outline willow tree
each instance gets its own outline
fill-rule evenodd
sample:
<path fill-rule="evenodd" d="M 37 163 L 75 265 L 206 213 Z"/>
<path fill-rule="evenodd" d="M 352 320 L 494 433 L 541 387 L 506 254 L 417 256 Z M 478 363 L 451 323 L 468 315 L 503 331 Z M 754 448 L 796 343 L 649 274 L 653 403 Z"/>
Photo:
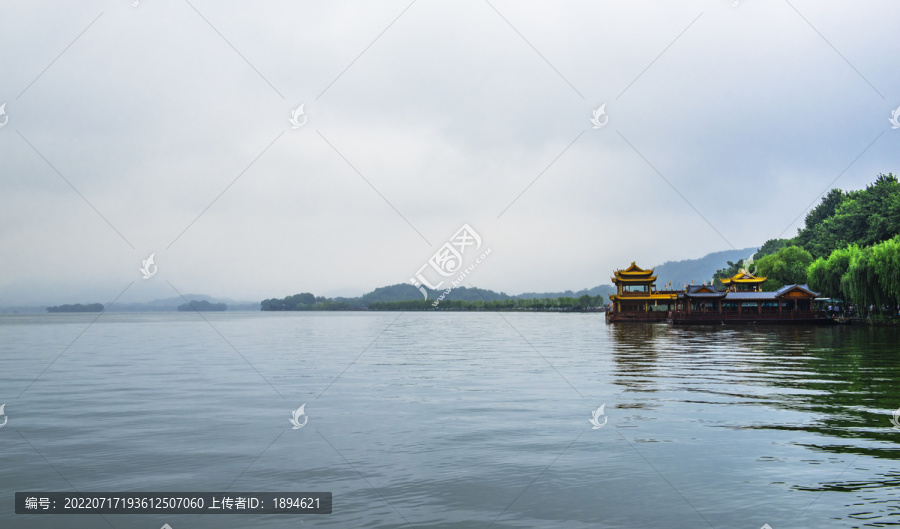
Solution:
<path fill-rule="evenodd" d="M 855 244 L 850 246 L 832 251 L 827 259 L 820 257 L 811 263 L 807 271 L 807 280 L 812 289 L 821 292 L 829 297 L 839 297 L 850 298 L 849 293 L 841 288 L 842 277 L 846 274 L 849 268 L 851 255 L 860 250 Z"/>
<path fill-rule="evenodd" d="M 882 297 L 887 303 L 900 304 L 900 234 L 892 239 L 889 239 L 877 244 L 872 247 L 871 264 Z"/>

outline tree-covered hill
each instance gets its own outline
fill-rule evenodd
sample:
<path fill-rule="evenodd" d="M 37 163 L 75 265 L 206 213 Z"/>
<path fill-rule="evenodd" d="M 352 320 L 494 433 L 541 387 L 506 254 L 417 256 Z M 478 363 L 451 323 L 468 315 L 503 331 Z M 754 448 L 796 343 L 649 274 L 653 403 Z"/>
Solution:
<path fill-rule="evenodd" d="M 814 258 L 826 257 L 834 250 L 853 244 L 863 247 L 872 245 L 892 238 L 900 233 L 900 185 L 896 176 L 880 174 L 873 183 L 861 190 L 849 191 L 833 189 L 822 199 L 821 203 L 806 216 L 804 228 L 799 231 L 794 243 L 810 252 Z"/>
<path fill-rule="evenodd" d="M 877 317 L 888 314 L 895 315 L 900 304 L 900 183 L 895 175 L 878 174 L 875 181 L 864 189 L 847 191 L 833 189 L 806 215 L 804 224 L 795 238 L 768 240 L 754 256 L 751 267 L 757 274 L 768 278 L 763 286 L 768 291 L 786 284 L 805 283 L 826 297 L 839 298 L 857 306 L 860 313 L 866 313 L 871 306 Z M 745 262 L 729 263 L 729 267 L 717 271 L 717 278 L 733 274 L 736 268 L 745 267 Z"/>
<path fill-rule="evenodd" d="M 890 239 L 900 233 L 900 183 L 894 174 L 878 174 L 875 181 L 864 189 L 847 191 L 832 189 L 822 198 L 821 202 L 806 215 L 804 226 L 799 229 L 796 237 L 789 239 L 773 239 L 766 242 L 755 255 L 754 260 L 772 254 L 786 246 L 798 246 L 809 252 L 813 258 L 826 257 L 836 250 L 854 244 L 863 247 Z"/>

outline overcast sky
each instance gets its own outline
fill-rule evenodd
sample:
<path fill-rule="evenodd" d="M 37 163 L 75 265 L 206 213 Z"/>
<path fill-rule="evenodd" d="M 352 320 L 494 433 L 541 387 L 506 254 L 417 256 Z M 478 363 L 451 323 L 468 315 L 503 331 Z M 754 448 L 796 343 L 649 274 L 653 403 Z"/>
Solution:
<path fill-rule="evenodd" d="M 384 285 L 405 282 L 466 222 L 492 252 L 468 277 L 469 284 L 509 293 L 577 289 L 606 283 L 613 268 L 699 257 L 713 251 L 762 245 L 769 238 L 794 235 L 808 206 L 829 188 L 860 189 L 882 172 L 900 173 L 900 130 L 891 130 L 891 111 L 900 105 L 900 3 L 796 0 L 617 1 L 539 2 L 504 0 L 341 2 L 171 0 L 46 2 L 20 1 L 0 4 L 0 105 L 5 103 L 0 146 L 0 305 L 147 300 L 189 292 L 252 300 L 309 291 L 319 295 L 358 295 Z M 141 262 L 154 252 L 157 274 L 142 280 Z M 591 124 L 592 112 L 605 103 L 600 129 Z M 298 129 L 288 119 L 304 103 Z"/>

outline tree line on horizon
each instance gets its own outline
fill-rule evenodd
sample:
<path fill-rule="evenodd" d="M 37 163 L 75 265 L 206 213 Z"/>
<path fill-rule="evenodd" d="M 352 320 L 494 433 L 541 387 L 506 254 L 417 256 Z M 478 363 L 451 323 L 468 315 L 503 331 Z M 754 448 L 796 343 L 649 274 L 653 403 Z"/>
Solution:
<path fill-rule="evenodd" d="M 67 304 L 56 306 L 50 306 L 46 307 L 47 313 L 65 313 L 88 312 L 102 312 L 105 306 L 101 303 L 93 303 L 91 304 Z"/>
<path fill-rule="evenodd" d="M 450 311 L 580 311 L 601 308 L 606 302 L 606 296 L 602 295 L 592 296 L 586 294 L 577 298 L 571 297 L 547 298 L 512 298 L 504 300 L 442 300 L 435 308 L 433 299 L 404 300 L 372 303 L 367 307 L 371 310 L 400 311 L 418 311 L 427 310 Z"/>
<path fill-rule="evenodd" d="M 731 261 L 714 275 L 713 285 L 722 287 L 721 279 L 735 275 L 739 270 L 749 268 L 758 276 L 767 276 L 762 288 L 769 291 L 791 284 L 808 284 L 812 290 L 820 292 L 824 297 L 839 298 L 864 310 L 873 305 L 877 308 L 876 313 L 880 313 L 882 305 L 892 307 L 900 306 L 900 183 L 893 173 L 878 175 L 875 181 L 864 189 L 847 191 L 834 188 L 806 215 L 804 226 L 793 239 L 770 239 L 752 256 L 752 263 Z"/>
<path fill-rule="evenodd" d="M 579 297 L 565 296 L 554 298 L 529 298 L 511 297 L 501 293 L 479 289 L 461 287 L 451 292 L 458 295 L 454 298 L 448 297 L 440 301 L 436 308 L 433 304 L 439 294 L 431 291 L 429 299 L 424 299 L 416 288 L 407 284 L 380 288 L 371 293 L 358 298 L 337 298 L 333 299 L 315 296 L 311 293 L 302 293 L 282 298 L 265 299 L 261 303 L 261 311 L 378 310 L 491 310 L 583 310 L 602 306 L 607 298 L 605 294 L 592 295 L 584 294 Z M 394 296 L 399 296 L 403 299 L 389 299 Z"/>

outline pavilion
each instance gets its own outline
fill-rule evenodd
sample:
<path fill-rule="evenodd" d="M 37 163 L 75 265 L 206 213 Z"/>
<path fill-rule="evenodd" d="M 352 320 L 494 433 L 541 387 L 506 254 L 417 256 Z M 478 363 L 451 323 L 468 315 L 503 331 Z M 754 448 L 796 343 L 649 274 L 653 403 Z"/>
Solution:
<path fill-rule="evenodd" d="M 757 277 L 746 270 L 742 269 L 732 277 L 719 280 L 728 291 L 734 292 L 747 291 L 751 291 L 756 292 L 760 291 L 762 283 L 766 281 L 768 277 Z"/>
<path fill-rule="evenodd" d="M 617 293 L 610 296 L 612 310 L 609 314 L 619 314 L 631 321 L 664 321 L 670 311 L 675 309 L 678 291 L 669 290 L 657 290 L 655 283 L 657 276 L 653 275 L 653 269 L 646 270 L 641 268 L 633 262 L 627 269 L 614 271 L 614 276 L 610 278 L 617 289 Z"/>

